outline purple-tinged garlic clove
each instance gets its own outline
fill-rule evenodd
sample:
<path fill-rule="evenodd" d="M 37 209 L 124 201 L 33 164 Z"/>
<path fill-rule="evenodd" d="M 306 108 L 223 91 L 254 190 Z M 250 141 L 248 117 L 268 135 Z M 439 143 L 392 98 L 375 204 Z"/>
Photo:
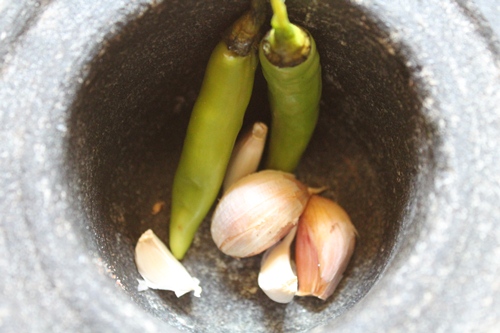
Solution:
<path fill-rule="evenodd" d="M 297 296 L 315 296 L 324 300 L 331 296 L 339 283 L 354 251 L 357 232 L 345 210 L 336 203 L 330 200 L 317 195 L 312 195 L 305 210 L 300 218 L 296 238 L 295 257 L 299 288 Z"/>
<path fill-rule="evenodd" d="M 295 178 L 293 174 L 272 170 L 264 170 L 244 177 L 231 186 L 219 201 L 212 219 L 211 234 L 216 245 L 225 254 L 238 258 L 247 257 L 261 253 L 276 243 L 287 234 L 297 224 L 299 217 L 304 210 L 310 195 L 307 187 Z"/>

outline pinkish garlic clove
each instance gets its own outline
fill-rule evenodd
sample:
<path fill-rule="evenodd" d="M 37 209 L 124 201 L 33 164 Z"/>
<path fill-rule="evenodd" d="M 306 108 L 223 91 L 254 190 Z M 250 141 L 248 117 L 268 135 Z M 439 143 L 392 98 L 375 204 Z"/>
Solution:
<path fill-rule="evenodd" d="M 261 253 L 276 243 L 287 234 L 297 224 L 299 217 L 304 210 L 310 195 L 309 189 L 295 178 L 293 174 L 272 170 L 264 170 L 244 177 L 232 185 L 224 194 L 217 206 L 212 219 L 211 230 L 212 238 L 219 249 L 227 255 L 239 258 L 247 257 Z"/>
<path fill-rule="evenodd" d="M 342 278 L 354 250 L 357 232 L 346 212 L 335 202 L 317 195 L 312 195 L 299 221 L 296 239 L 295 258 L 299 288 L 297 294 L 299 296 L 315 296 L 324 300 L 331 296 Z"/>

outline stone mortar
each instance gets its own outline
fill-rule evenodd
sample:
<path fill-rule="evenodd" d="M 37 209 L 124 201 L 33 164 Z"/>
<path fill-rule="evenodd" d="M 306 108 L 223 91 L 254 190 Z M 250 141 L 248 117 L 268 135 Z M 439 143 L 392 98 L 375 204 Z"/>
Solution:
<path fill-rule="evenodd" d="M 225 28 L 246 8 L 246 1 L 63 1 L 23 1 L 10 3 L 0 0 L 0 139 L 0 250 L 0 265 L 4 280 L 0 287 L 0 331 L 5 332 L 137 332 L 378 332 L 393 331 L 416 332 L 486 332 L 500 326 L 500 283 L 500 232 L 495 223 L 500 215 L 500 155 L 495 143 L 500 141 L 500 69 L 499 16 L 490 14 L 499 7 L 486 2 L 450 1 L 288 1 L 291 20 L 306 27 L 316 39 L 322 60 L 324 89 L 318 128 L 296 175 L 310 185 L 328 185 L 327 195 L 347 209 L 360 234 L 355 254 L 336 293 L 326 302 L 304 297 L 286 305 L 272 303 L 255 284 L 261 257 L 236 261 L 221 254 L 210 239 L 208 216 L 183 263 L 200 280 L 204 290 L 201 299 L 188 295 L 179 299 L 167 291 L 136 292 L 138 274 L 132 257 L 135 243 L 142 232 L 151 227 L 163 240 L 168 240 L 168 221 L 171 184 L 186 127 L 209 54 Z M 256 120 L 269 121 L 265 82 L 259 73 L 244 126 Z M 151 214 L 153 204 L 162 201 L 167 204 L 159 214 Z"/>

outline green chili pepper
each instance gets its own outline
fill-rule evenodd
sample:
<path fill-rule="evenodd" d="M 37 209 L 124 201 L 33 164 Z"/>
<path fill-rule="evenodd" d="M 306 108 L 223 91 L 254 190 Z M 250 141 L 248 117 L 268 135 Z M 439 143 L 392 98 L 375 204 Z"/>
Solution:
<path fill-rule="evenodd" d="M 220 189 L 235 140 L 241 128 L 244 115 L 252 93 L 255 72 L 258 62 L 257 51 L 254 43 L 258 41 L 260 28 L 265 18 L 265 0 L 253 0 L 251 9 L 235 22 L 222 41 L 216 46 L 211 55 L 207 66 L 202 86 L 192 111 L 180 159 L 173 184 L 170 226 L 170 250 L 176 258 L 182 259 L 190 246 L 196 231 L 214 202 Z"/>
<path fill-rule="evenodd" d="M 274 13 L 271 23 L 272 28 L 262 40 L 259 50 L 259 56 L 264 76 L 268 85 L 268 92 L 272 116 L 268 157 L 266 164 L 267 168 L 293 172 L 297 166 L 310 140 L 316 125 L 318 117 L 322 86 L 320 61 L 314 40 L 307 31 L 291 23 L 288 18 L 286 7 L 283 0 L 270 0 Z"/>

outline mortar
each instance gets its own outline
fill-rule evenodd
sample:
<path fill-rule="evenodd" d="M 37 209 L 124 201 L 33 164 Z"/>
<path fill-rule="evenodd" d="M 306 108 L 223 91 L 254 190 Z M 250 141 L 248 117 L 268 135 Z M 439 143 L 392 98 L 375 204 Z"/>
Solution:
<path fill-rule="evenodd" d="M 430 319 L 420 322 L 408 312 L 412 309 L 430 309 L 429 299 L 453 297 L 442 285 L 443 281 L 467 268 L 456 263 L 457 256 L 476 235 L 468 226 L 470 215 L 478 216 L 478 209 L 491 218 L 499 211 L 494 205 L 485 210 L 473 205 L 494 203 L 499 189 L 489 187 L 490 196 L 482 195 L 483 177 L 498 169 L 498 155 L 486 138 L 498 138 L 498 120 L 483 121 L 482 116 L 498 119 L 498 49 L 485 25 L 469 29 L 476 16 L 465 5 L 449 2 L 447 12 L 429 5 L 402 2 L 393 8 L 389 2 L 287 1 L 291 21 L 307 28 L 316 39 L 323 69 L 323 96 L 317 129 L 297 171 L 297 177 L 312 186 L 328 186 L 324 195 L 340 203 L 348 212 L 359 233 L 356 250 L 344 278 L 334 295 L 325 302 L 312 298 L 297 298 L 287 306 L 270 301 L 256 285 L 261 256 L 237 261 L 220 253 L 212 242 L 209 231 L 210 215 L 205 219 L 183 263 L 194 276 L 200 279 L 203 292 L 200 299 L 188 295 L 178 299 L 168 291 L 137 291 L 138 274 L 133 259 L 134 245 L 141 233 L 150 228 L 167 243 L 171 185 L 192 106 L 199 89 L 208 57 L 225 29 L 246 9 L 246 1 L 209 2 L 182 1 L 100 4 L 86 3 L 67 5 L 54 0 L 35 12 L 23 39 L 15 39 L 21 51 L 8 58 L 3 72 L 5 117 L 24 108 L 30 122 L 17 124 L 8 152 L 16 152 L 15 140 L 23 141 L 20 168 L 12 162 L 8 169 L 19 170 L 23 223 L 9 231 L 20 237 L 27 229 L 34 247 L 44 289 L 54 296 L 32 311 L 48 316 L 34 323 L 43 331 L 44 325 L 64 331 L 71 327 L 91 331 L 119 331 L 262 332 L 348 331 L 372 331 L 434 327 L 451 328 L 467 318 L 436 323 Z M 244 129 L 257 120 L 270 123 L 265 81 L 258 69 L 252 100 L 246 115 Z M 475 299 L 491 295 L 488 283 L 480 295 L 462 282 L 458 285 Z M 452 24 L 461 43 L 451 43 L 445 23 Z M 481 67 L 467 62 L 481 50 Z M 151 213 L 154 203 L 166 203 L 158 214 Z M 485 314 L 484 326 L 499 319 Z M 7 223 L 14 224 L 16 214 L 6 214 Z M 11 86 L 22 99 L 7 94 Z M 459 317 L 463 308 L 457 305 L 453 311 Z M 31 261 L 20 259 L 27 271 Z M 496 247 L 492 239 L 482 246 Z M 487 115 L 475 112 L 488 107 Z M 484 265 L 471 258 L 470 265 Z M 466 211 L 461 210 L 465 202 L 471 204 Z M 69 318 L 53 324 L 59 316 Z M 402 303 L 409 311 L 399 311 Z"/>

